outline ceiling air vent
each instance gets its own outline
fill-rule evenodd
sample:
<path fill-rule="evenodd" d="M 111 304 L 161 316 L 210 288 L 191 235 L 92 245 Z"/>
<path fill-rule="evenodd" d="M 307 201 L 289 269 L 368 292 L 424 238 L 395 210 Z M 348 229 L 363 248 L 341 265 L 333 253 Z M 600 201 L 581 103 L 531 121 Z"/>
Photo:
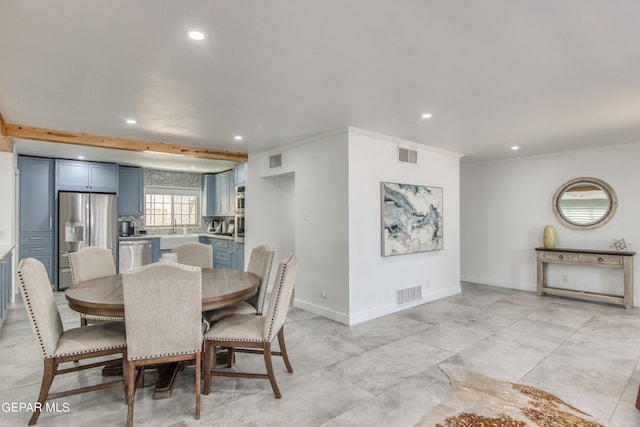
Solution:
<path fill-rule="evenodd" d="M 398 147 L 398 161 L 400 162 L 413 164 L 417 164 L 417 157 L 418 153 L 417 150 L 413 150 L 401 147 Z"/>
<path fill-rule="evenodd" d="M 269 157 L 269 168 L 273 168 L 280 167 L 282 164 L 282 158 L 281 154 L 277 154 Z"/>

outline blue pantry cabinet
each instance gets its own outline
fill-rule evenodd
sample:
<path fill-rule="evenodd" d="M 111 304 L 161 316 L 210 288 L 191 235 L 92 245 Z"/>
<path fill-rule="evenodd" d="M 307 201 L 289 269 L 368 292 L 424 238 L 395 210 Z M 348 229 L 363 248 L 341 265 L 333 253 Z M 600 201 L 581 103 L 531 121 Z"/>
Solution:
<path fill-rule="evenodd" d="M 18 252 L 19 260 L 31 257 L 39 260 L 45 265 L 51 284 L 55 285 L 56 278 L 54 273 L 56 260 L 54 256 L 54 235 L 55 213 L 54 184 L 55 163 L 53 159 L 49 159 L 24 156 L 20 156 L 18 160 L 18 167 L 20 172 L 19 181 L 19 221 Z"/>
<path fill-rule="evenodd" d="M 235 189 L 234 170 L 229 171 L 216 174 L 203 174 L 202 205 L 202 216 L 233 216 L 235 207 Z"/>

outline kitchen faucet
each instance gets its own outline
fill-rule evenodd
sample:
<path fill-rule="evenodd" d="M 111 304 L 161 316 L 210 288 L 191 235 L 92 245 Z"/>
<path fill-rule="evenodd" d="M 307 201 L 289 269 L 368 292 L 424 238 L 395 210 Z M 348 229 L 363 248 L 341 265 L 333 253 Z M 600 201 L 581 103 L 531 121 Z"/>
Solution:
<path fill-rule="evenodd" d="M 172 217 L 171 228 L 170 234 L 175 234 L 176 232 L 176 218 L 174 217 Z"/>

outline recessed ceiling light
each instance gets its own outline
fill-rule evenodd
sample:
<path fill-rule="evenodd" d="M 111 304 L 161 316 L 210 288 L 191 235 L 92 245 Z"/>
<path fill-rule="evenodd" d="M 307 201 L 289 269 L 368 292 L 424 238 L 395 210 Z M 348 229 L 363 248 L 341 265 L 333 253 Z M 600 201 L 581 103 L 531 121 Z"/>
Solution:
<path fill-rule="evenodd" d="M 197 168 L 195 166 L 191 166 L 190 168 L 191 170 L 195 170 Z"/>
<path fill-rule="evenodd" d="M 198 41 L 204 40 L 206 38 L 206 34 L 198 30 L 191 30 L 187 32 L 187 36 L 192 39 Z"/>
<path fill-rule="evenodd" d="M 239 141 L 243 140 L 243 137 L 239 135 L 237 135 L 233 137 L 235 139 L 233 140 Z"/>
<path fill-rule="evenodd" d="M 512 145 L 511 150 L 515 151 L 519 149 L 521 147 L 517 146 L 513 146 Z"/>
<path fill-rule="evenodd" d="M 423 113 L 420 118 L 427 119 L 432 117 L 432 114 L 430 113 Z"/>
<path fill-rule="evenodd" d="M 138 122 L 134 119 L 127 119 L 125 120 L 127 124 L 135 124 Z"/>
<path fill-rule="evenodd" d="M 80 155 L 78 156 L 76 157 L 81 160 L 85 159 L 85 156 Z"/>

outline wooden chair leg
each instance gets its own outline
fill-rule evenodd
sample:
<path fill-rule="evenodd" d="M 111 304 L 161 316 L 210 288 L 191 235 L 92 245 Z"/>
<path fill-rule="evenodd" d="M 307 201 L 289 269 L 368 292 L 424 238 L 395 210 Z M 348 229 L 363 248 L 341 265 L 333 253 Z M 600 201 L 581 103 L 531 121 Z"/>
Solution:
<path fill-rule="evenodd" d="M 196 414 L 195 419 L 198 420 L 200 419 L 201 399 L 201 353 L 199 352 L 195 354 L 196 362 L 196 385 L 195 383 L 196 389 Z M 210 374 L 209 377 L 210 379 Z"/>
<path fill-rule="evenodd" d="M 279 399 L 281 396 L 275 377 L 272 364 L 271 349 L 271 343 L 266 341 L 263 345 L 263 350 L 265 365 L 267 372 L 268 377 L 272 387 L 275 397 Z"/>
<path fill-rule="evenodd" d="M 127 412 L 127 427 L 133 427 L 134 396 L 135 392 L 135 385 L 134 381 L 135 375 L 135 363 L 132 361 L 128 361 L 127 366 L 127 372 L 126 377 L 128 380 L 128 386 L 126 387 L 127 397 L 126 399 L 128 407 Z"/>
<path fill-rule="evenodd" d="M 216 359 L 216 347 L 213 343 L 209 341 L 205 341 L 205 352 L 204 359 L 205 357 L 204 370 L 204 387 L 203 394 L 207 395 L 210 394 L 211 386 L 211 370 L 215 369 Z"/>
<path fill-rule="evenodd" d="M 293 373 L 293 370 L 287 354 L 284 336 L 284 327 L 282 327 L 278 333 L 278 341 L 280 349 L 286 368 L 289 373 Z"/>
<path fill-rule="evenodd" d="M 44 365 L 43 376 L 39 395 L 38 400 L 39 405 L 35 410 L 28 424 L 29 425 L 34 425 L 37 421 L 41 412 L 41 408 L 44 407 L 44 403 L 47 399 L 49 392 L 50 387 L 54 379 L 58 364 L 55 358 L 45 358 L 44 361 Z"/>
<path fill-rule="evenodd" d="M 227 347 L 227 367 L 230 369 L 235 361 L 235 355 L 234 348 L 232 347 Z"/>
<path fill-rule="evenodd" d="M 129 386 L 128 367 L 128 363 L 126 349 L 123 351 L 122 358 L 122 362 L 123 379 L 124 385 L 125 403 L 128 404 L 129 402 L 129 396 L 128 392 L 130 385 Z"/>

